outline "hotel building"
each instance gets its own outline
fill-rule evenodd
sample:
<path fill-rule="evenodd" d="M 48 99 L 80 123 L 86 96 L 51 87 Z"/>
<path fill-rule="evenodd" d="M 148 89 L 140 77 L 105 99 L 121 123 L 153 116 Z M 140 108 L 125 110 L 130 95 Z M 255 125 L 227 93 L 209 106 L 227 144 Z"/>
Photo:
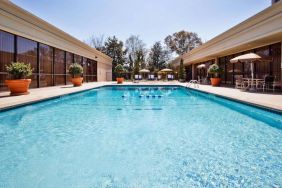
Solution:
<path fill-rule="evenodd" d="M 220 67 L 224 69 L 224 72 L 221 76 L 223 85 L 234 85 L 236 75 L 242 75 L 245 77 L 250 77 L 251 72 L 250 63 L 230 63 L 230 59 L 231 59 L 237 56 L 252 52 L 270 60 L 267 62 L 261 62 L 255 63 L 254 70 L 256 78 L 262 78 L 266 75 L 274 75 L 276 81 L 281 81 L 281 53 L 282 31 L 282 1 L 276 1 L 272 1 L 272 5 L 264 10 L 246 20 L 223 33 L 210 40 L 202 45 L 175 59 L 172 63 L 175 68 L 177 68 L 182 58 L 186 69 L 187 80 L 196 79 L 206 77 L 207 73 L 207 69 L 209 65 L 216 62 Z M 196 67 L 201 64 L 205 64 L 206 68 L 200 69 Z"/>
<path fill-rule="evenodd" d="M 112 80 L 112 59 L 108 56 L 100 52 L 52 25 L 6 0 L 2 0 L 0 4 L 0 90 L 4 91 L 8 88 L 4 85 L 4 80 L 8 78 L 8 75 L 5 67 L 12 62 L 19 61 L 19 62 L 30 63 L 33 69 L 32 80 L 30 87 L 33 88 L 62 85 L 70 84 L 70 77 L 68 74 L 68 66 L 75 62 L 79 63 L 83 66 L 84 72 L 83 76 L 85 82 L 108 81 Z"/>

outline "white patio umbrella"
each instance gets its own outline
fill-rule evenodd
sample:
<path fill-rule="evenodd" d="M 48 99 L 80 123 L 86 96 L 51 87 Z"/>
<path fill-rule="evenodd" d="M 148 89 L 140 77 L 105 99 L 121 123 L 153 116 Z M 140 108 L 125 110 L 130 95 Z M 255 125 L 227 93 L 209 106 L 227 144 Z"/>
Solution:
<path fill-rule="evenodd" d="M 173 70 L 172 69 L 164 68 L 166 69 L 163 69 L 159 72 L 173 72 Z"/>
<path fill-rule="evenodd" d="M 251 64 L 251 76 L 253 80 L 254 78 L 254 62 L 257 62 L 262 60 L 262 57 L 254 53 L 250 53 L 242 55 L 241 55 L 234 58 L 230 60 L 231 63 L 246 62 L 250 62 Z"/>
<path fill-rule="evenodd" d="M 146 69 L 142 69 L 138 72 L 143 73 L 149 73 L 150 71 Z"/>
<path fill-rule="evenodd" d="M 205 64 L 201 64 L 197 66 L 198 69 L 205 68 L 206 68 L 206 65 Z"/>

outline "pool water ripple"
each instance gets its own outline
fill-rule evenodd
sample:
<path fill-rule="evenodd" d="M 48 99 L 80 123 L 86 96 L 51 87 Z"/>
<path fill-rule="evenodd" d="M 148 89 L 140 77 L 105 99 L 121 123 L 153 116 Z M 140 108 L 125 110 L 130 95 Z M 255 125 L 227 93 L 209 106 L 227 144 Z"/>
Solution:
<path fill-rule="evenodd" d="M 0 113 L 0 187 L 86 187 L 165 187 L 282 187 L 282 144 L 281 115 L 273 113 L 216 97 L 179 87 L 119 87 L 104 87 L 73 95 L 66 96 L 36 104 Z M 139 97 L 140 95 L 161 96 L 161 98 L 151 97 Z"/>

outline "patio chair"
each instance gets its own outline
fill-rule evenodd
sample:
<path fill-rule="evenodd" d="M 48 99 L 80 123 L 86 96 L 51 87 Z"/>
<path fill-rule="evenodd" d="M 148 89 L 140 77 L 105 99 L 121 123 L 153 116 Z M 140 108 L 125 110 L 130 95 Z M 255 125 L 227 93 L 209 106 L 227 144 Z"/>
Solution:
<path fill-rule="evenodd" d="M 134 83 L 138 83 L 139 79 L 139 75 L 134 75 Z"/>
<path fill-rule="evenodd" d="M 197 79 L 198 83 L 202 84 L 203 83 L 203 79 L 199 76 L 198 77 L 198 81 Z"/>
<path fill-rule="evenodd" d="M 167 76 L 167 80 L 171 80 L 171 75 L 169 73 Z"/>
<path fill-rule="evenodd" d="M 142 80 L 142 75 L 138 75 L 138 79 L 141 80 Z"/>
<path fill-rule="evenodd" d="M 244 81 L 243 80 L 243 76 L 241 75 L 235 75 L 235 88 L 238 89 L 245 89 L 246 85 Z"/>
<path fill-rule="evenodd" d="M 162 79 L 162 76 L 160 75 L 159 74 L 157 79 L 160 80 Z"/>
<path fill-rule="evenodd" d="M 208 76 L 204 77 L 202 80 L 201 78 L 202 84 L 209 85 L 210 83 L 210 78 L 211 77 Z"/>
<path fill-rule="evenodd" d="M 275 91 L 276 83 L 276 81 L 274 85 L 275 77 L 273 76 L 265 76 L 264 81 L 262 84 L 263 92 L 265 92 L 265 90 L 270 90 L 272 87 L 273 92 Z"/>
<path fill-rule="evenodd" d="M 149 80 L 155 80 L 155 76 L 152 74 L 153 75 L 149 75 Z"/>

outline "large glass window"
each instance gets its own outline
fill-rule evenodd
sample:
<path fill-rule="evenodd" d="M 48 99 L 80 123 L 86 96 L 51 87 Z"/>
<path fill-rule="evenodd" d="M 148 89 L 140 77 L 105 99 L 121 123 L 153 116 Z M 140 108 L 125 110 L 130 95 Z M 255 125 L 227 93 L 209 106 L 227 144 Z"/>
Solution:
<path fill-rule="evenodd" d="M 73 54 L 69 52 L 66 52 L 66 59 L 67 73 L 67 81 L 66 79 L 67 83 L 67 84 L 71 84 L 71 77 L 68 72 L 68 70 L 71 64 L 73 64 Z"/>
<path fill-rule="evenodd" d="M 54 66 L 54 81 L 55 85 L 64 85 L 66 80 L 65 81 L 66 71 L 65 57 L 65 53 L 64 51 L 59 49 L 55 49 Z"/>
<path fill-rule="evenodd" d="M 243 67 L 243 63 L 239 62 L 238 63 L 234 63 L 233 67 L 234 65 L 234 70 L 232 71 L 233 73 L 234 78 L 236 75 L 243 75 L 243 70 L 244 72 Z M 244 54 L 242 53 L 237 53 L 239 54 L 235 54 L 234 57 L 236 57 Z"/>
<path fill-rule="evenodd" d="M 74 62 L 77 63 L 81 64 L 82 60 L 82 57 L 78 55 L 74 54 Z"/>
<path fill-rule="evenodd" d="M 53 60 L 53 48 L 49 46 L 44 44 L 40 44 L 39 47 L 39 53 L 40 71 L 40 87 L 52 86 L 53 84 L 53 75 L 52 77 L 53 70 L 52 72 L 53 66 L 52 68 Z"/>
<path fill-rule="evenodd" d="M 229 85 L 233 84 L 234 80 L 233 79 L 233 70 L 234 72 L 233 68 L 234 64 L 229 61 L 235 56 L 227 56 L 225 60 L 226 60 L 226 72 L 227 70 L 226 75 L 226 84 L 230 84 Z"/>
<path fill-rule="evenodd" d="M 222 81 L 221 81 L 224 85 L 226 82 L 226 66 L 225 57 L 222 57 L 218 59 L 218 63 L 220 68 L 224 70 L 224 71 L 221 75 Z"/>
<path fill-rule="evenodd" d="M 83 71 L 83 78 L 84 82 L 87 82 L 87 76 L 86 78 L 87 70 L 87 58 L 83 57 L 82 61 Z"/>
<path fill-rule="evenodd" d="M 271 65 L 271 71 L 270 73 L 276 77 L 274 78 L 278 81 L 281 81 L 281 68 L 282 70 L 281 63 L 282 65 L 281 60 L 281 43 L 277 43 L 272 45 L 271 46 L 271 56 L 272 60 Z"/>
<path fill-rule="evenodd" d="M 14 61 L 14 35 L 3 31 L 0 31 L 0 90 L 6 90 L 7 88 L 5 84 L 4 83 L 5 79 L 7 79 L 6 66 L 7 65 Z"/>
<path fill-rule="evenodd" d="M 89 59 L 87 59 L 87 63 L 85 64 L 87 64 L 86 75 L 86 80 L 89 82 L 97 81 L 97 62 L 93 60 Z"/>
<path fill-rule="evenodd" d="M 270 75 L 271 73 L 270 69 L 271 63 L 272 62 L 262 61 L 264 62 L 259 62 L 255 63 L 255 74 L 256 78 L 263 78 L 267 75 Z M 270 47 L 268 46 L 264 47 L 263 47 L 256 49 L 255 53 L 259 55 L 263 58 L 269 58 Z"/>
<path fill-rule="evenodd" d="M 18 37 L 17 40 L 17 61 L 31 64 L 32 69 L 33 67 L 33 71 L 32 78 L 31 76 L 32 81 L 30 85 L 31 88 L 37 87 L 37 77 L 38 73 L 37 66 L 37 42 L 21 37 Z"/>

